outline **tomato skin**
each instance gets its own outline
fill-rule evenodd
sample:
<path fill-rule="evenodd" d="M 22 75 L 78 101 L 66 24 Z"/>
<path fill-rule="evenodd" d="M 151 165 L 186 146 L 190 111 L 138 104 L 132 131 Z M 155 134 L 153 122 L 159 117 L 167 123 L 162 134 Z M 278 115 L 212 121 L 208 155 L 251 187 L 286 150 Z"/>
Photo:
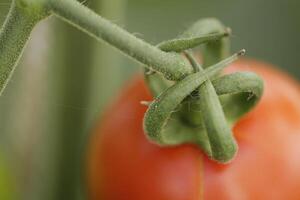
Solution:
<path fill-rule="evenodd" d="M 204 200 L 263 200 L 267 199 L 278 200 L 286 199 L 293 200 L 300 200 L 300 92 L 298 84 L 285 74 L 264 63 L 251 60 L 241 60 L 232 65 L 226 72 L 243 71 L 253 71 L 261 76 L 265 82 L 265 90 L 261 101 L 251 112 L 241 119 L 234 128 L 234 133 L 239 145 L 238 155 L 232 163 L 225 165 L 218 164 L 210 160 L 196 147 L 192 145 L 184 145 L 177 147 L 162 148 L 148 141 L 143 133 L 142 124 L 143 116 L 147 108 L 139 103 L 144 100 L 151 100 L 151 97 L 141 77 L 135 78 L 131 84 L 123 90 L 122 94 L 107 111 L 93 132 L 88 153 L 88 182 L 90 199 L 95 200 L 101 199 L 118 200 Z"/>
<path fill-rule="evenodd" d="M 147 140 L 142 130 L 143 116 L 147 108 L 139 103 L 143 100 L 151 100 L 151 97 L 143 81 L 142 77 L 137 77 L 123 93 L 117 101 L 106 113 L 102 120 L 100 126 L 96 128 L 95 134 L 92 138 L 89 162 L 89 175 L 91 199 L 130 200 L 140 199 L 147 200 L 155 200 L 153 199 L 167 200 L 171 199 L 176 200 L 184 199 L 188 196 L 198 199 L 201 187 L 200 177 L 201 153 L 197 149 L 187 145 L 175 148 L 161 148 Z"/>

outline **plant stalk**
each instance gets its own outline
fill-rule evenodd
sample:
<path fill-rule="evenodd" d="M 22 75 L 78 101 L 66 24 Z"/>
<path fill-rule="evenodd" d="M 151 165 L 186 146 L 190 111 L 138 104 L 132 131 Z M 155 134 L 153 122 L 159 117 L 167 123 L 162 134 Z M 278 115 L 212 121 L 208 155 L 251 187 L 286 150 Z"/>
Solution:
<path fill-rule="evenodd" d="M 40 19 L 34 15 L 32 15 L 24 10 L 17 6 L 17 3 L 13 0 L 10 10 L 2 28 L 0 32 L 0 97 L 7 84 L 20 58 L 24 48 L 28 40 L 33 29 L 36 24 Z"/>
<path fill-rule="evenodd" d="M 90 35 L 99 40 L 103 40 L 120 50 L 127 55 L 145 65 L 149 68 L 162 73 L 168 80 L 179 80 L 183 78 L 187 75 L 193 72 L 193 70 L 189 62 L 183 58 L 180 54 L 164 52 L 157 48 L 136 37 L 123 29 L 98 15 L 97 14 L 81 4 L 73 0 L 50 0 L 51 4 L 50 5 L 53 13 Z"/>

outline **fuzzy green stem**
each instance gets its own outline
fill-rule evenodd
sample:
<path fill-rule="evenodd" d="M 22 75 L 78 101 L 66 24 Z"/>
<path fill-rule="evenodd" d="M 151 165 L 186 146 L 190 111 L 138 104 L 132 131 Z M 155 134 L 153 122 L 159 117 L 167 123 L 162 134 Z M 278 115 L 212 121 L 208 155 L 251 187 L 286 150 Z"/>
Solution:
<path fill-rule="evenodd" d="M 226 121 L 226 117 L 230 118 L 232 123 L 255 104 L 262 94 L 262 86 L 260 79 L 244 73 L 240 74 L 226 75 L 222 81 L 227 81 L 228 87 L 222 87 L 222 82 L 210 81 L 221 69 L 244 53 L 244 50 L 226 59 L 229 52 L 228 40 L 223 37 L 229 34 L 228 30 L 218 21 L 214 19 L 199 20 L 178 39 L 168 41 L 157 47 L 152 46 L 95 13 L 75 0 L 14 0 L 8 17 L 0 34 L 0 94 L 8 81 L 35 24 L 48 15 L 50 11 L 98 40 L 103 40 L 115 47 L 130 57 L 145 65 L 150 72 L 155 71 L 162 73 L 167 80 L 179 81 L 161 93 L 150 106 L 145 116 L 144 125 L 145 130 L 151 140 L 163 145 L 181 144 L 187 142 L 192 142 L 200 145 L 211 158 L 224 163 L 229 161 L 236 152 L 236 145 Z M 200 98 L 195 101 L 200 102 L 203 123 L 197 124 L 198 127 L 184 126 L 180 123 L 173 123 L 164 130 L 167 121 L 184 100 L 199 87 Z M 214 66 L 205 70 L 194 63 L 194 67 L 180 54 L 176 52 L 195 47 L 202 43 L 206 43 L 203 53 L 204 67 Z M 223 111 L 218 96 L 224 92 L 225 97 L 220 97 L 220 101 L 230 104 L 238 102 L 244 106 L 234 112 Z M 158 87 L 152 87 L 156 94 L 171 84 L 167 82 L 161 82 Z M 246 95 L 256 96 L 250 103 L 242 103 Z M 241 84 L 235 80 L 247 80 L 248 77 L 249 84 L 243 84 L 236 88 L 234 83 Z M 199 72 L 192 74 L 197 67 Z M 218 91 L 218 87 L 225 91 Z M 190 116 L 192 121 L 194 116 Z M 161 79 L 158 75 L 156 78 Z"/>
<path fill-rule="evenodd" d="M 116 25 L 98 15 L 80 3 L 73 0 L 50 0 L 50 6 L 53 12 L 71 24 L 75 26 L 99 40 L 103 40 L 120 50 L 127 55 L 145 65 L 149 68 L 162 73 L 168 80 L 180 80 L 193 71 L 191 66 L 180 54 L 164 52 L 129 33 Z"/>
<path fill-rule="evenodd" d="M 258 76 L 253 73 L 245 72 L 240 72 L 215 78 L 211 83 L 211 86 L 204 88 L 206 90 L 201 92 L 202 96 L 198 97 L 193 101 L 198 102 L 200 99 L 200 110 L 196 111 L 201 123 L 192 125 L 187 123 L 181 119 L 180 113 L 182 104 L 189 103 L 184 101 L 188 98 L 190 94 L 198 88 L 206 86 L 205 82 L 219 73 L 222 69 L 235 60 L 240 56 L 244 54 L 244 49 L 238 53 L 202 71 L 190 75 L 167 89 L 156 98 L 150 105 L 144 117 L 144 130 L 150 140 L 156 143 L 164 146 L 177 145 L 185 143 L 192 143 L 196 144 L 212 159 L 222 163 L 227 163 L 232 159 L 236 151 L 236 145 L 231 133 L 230 128 L 238 119 L 252 108 L 258 101 L 262 95 L 263 89 L 263 82 Z M 222 107 L 218 106 L 219 102 L 215 103 L 219 98 L 221 102 L 221 106 L 225 104 L 230 106 Z M 213 95 L 211 90 L 216 90 Z M 224 109 L 224 113 L 219 110 Z M 208 115 L 206 116 L 202 119 L 203 115 Z"/>
<path fill-rule="evenodd" d="M 13 1 L 8 15 L 1 30 L 0 35 L 0 95 L 1 95 L 17 64 L 20 58 L 24 48 L 30 36 L 30 34 L 35 25 L 41 18 L 42 14 L 36 14 L 35 12 L 31 12 L 27 9 L 23 7 L 22 8 L 23 4 L 18 1 Z"/>
<path fill-rule="evenodd" d="M 170 52 L 172 51 L 177 52 L 181 52 L 184 50 L 192 48 L 201 45 L 199 44 L 203 44 L 218 41 L 226 36 L 229 36 L 230 32 L 230 29 L 224 29 L 224 30 L 217 33 L 211 33 L 198 35 L 194 35 L 182 36 L 180 38 L 167 41 L 160 43 L 158 46 L 160 49 L 166 52 Z"/>
<path fill-rule="evenodd" d="M 229 125 L 227 122 L 224 112 L 217 94 L 211 81 L 208 78 L 199 88 L 199 93 L 200 99 L 198 104 L 201 110 L 201 116 L 198 111 L 198 116 L 194 116 L 197 118 L 202 117 L 203 123 L 206 130 L 207 137 L 209 141 L 209 148 L 203 148 L 210 157 L 215 160 L 220 162 L 225 163 L 231 160 L 235 155 L 238 149 L 237 144 L 234 138 Z M 193 66 L 198 68 L 198 71 L 203 72 L 203 68 L 198 64 L 192 54 L 186 53 L 187 58 L 188 58 Z M 243 55 L 245 51 L 241 51 Z M 198 119 L 195 120 L 199 121 Z"/>
<path fill-rule="evenodd" d="M 155 142 L 162 145 L 166 145 L 177 144 L 183 143 L 183 140 L 187 140 L 176 136 L 176 135 L 169 140 L 165 135 L 168 129 L 164 129 L 171 115 L 181 102 L 198 87 L 206 81 L 210 77 L 214 76 L 218 73 L 229 64 L 238 58 L 242 54 L 238 53 L 232 56 L 209 68 L 203 72 L 199 72 L 192 74 L 188 76 L 184 79 L 178 82 L 169 88 L 155 99 L 155 101 L 150 104 L 149 108 L 146 113 L 144 119 L 144 129 L 150 139 Z M 184 133 L 185 137 L 191 137 Z"/>

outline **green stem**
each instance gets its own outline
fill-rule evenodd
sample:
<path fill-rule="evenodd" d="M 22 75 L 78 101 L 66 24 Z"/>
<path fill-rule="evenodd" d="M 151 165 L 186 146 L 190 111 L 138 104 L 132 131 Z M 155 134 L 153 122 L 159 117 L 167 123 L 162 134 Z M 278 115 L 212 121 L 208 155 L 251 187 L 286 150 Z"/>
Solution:
<path fill-rule="evenodd" d="M 230 32 L 230 29 L 224 29 L 224 30 L 217 33 L 214 33 L 202 34 L 198 36 L 197 35 L 193 35 L 185 36 L 186 37 L 181 36 L 180 38 L 162 42 L 158 46 L 160 49 L 166 52 L 174 51 L 175 52 L 181 52 L 184 50 L 192 48 L 200 45 L 201 44 L 210 43 L 216 41 L 218 41 L 226 36 L 229 36 Z"/>
<path fill-rule="evenodd" d="M 200 106 L 201 110 L 197 111 L 198 117 L 202 118 L 205 115 L 203 122 L 196 125 L 187 124 L 181 118 L 180 114 L 181 109 L 180 107 L 193 91 L 200 87 L 205 86 L 205 82 L 219 73 L 222 69 L 235 60 L 245 52 L 243 50 L 202 71 L 190 75 L 170 87 L 158 96 L 149 106 L 144 118 L 144 129 L 149 139 L 156 143 L 164 146 L 175 145 L 186 143 L 192 143 L 196 144 L 212 159 L 222 163 L 227 163 L 232 159 L 236 151 L 235 143 L 230 131 L 230 128 L 226 123 L 232 126 L 238 119 L 252 108 L 258 101 L 262 95 L 263 87 L 263 81 L 257 75 L 247 72 L 240 72 L 215 78 L 211 83 L 211 87 L 202 92 L 202 104 L 200 101 Z M 223 108 L 225 113 L 219 111 L 223 107 L 217 106 L 216 99 L 220 99 L 221 105 L 228 104 L 228 108 Z M 215 89 L 215 95 L 212 95 L 211 90 Z M 199 97 L 194 101 L 199 102 Z M 210 99 L 213 102 L 210 104 Z"/>
<path fill-rule="evenodd" d="M 217 94 L 211 81 L 208 78 L 199 88 L 197 92 L 200 98 L 196 101 L 188 102 L 189 106 L 184 109 L 183 116 L 190 124 L 195 125 L 202 123 L 205 128 L 205 133 L 206 135 L 205 140 L 199 144 L 206 144 L 202 147 L 208 155 L 213 159 L 223 163 L 230 161 L 233 158 L 237 151 L 237 144 L 234 138 L 229 125 L 227 122 L 224 112 Z M 229 53 L 229 43 L 228 39 L 223 37 L 216 41 L 211 40 L 206 43 L 203 49 L 203 62 L 205 68 L 225 58 Z M 183 35 L 210 34 L 224 33 L 227 29 L 218 20 L 209 18 L 208 19 L 200 20 L 191 26 Z M 186 56 L 197 71 L 203 71 L 202 67 L 197 63 L 192 54 L 186 52 Z"/>
<path fill-rule="evenodd" d="M 255 98 L 251 103 L 245 103 L 236 113 L 223 111 L 217 95 L 225 91 L 218 91 L 213 88 L 221 88 L 222 81 L 215 85 L 209 79 L 244 52 L 244 50 L 224 60 L 229 53 L 229 43 L 225 37 L 230 33 L 218 20 L 212 19 L 199 20 L 178 39 L 165 42 L 157 47 L 152 46 L 98 15 L 75 0 L 14 0 L 10 14 L 0 34 L 0 95 L 20 56 L 32 29 L 37 22 L 48 15 L 48 11 L 50 11 L 98 40 L 103 40 L 115 47 L 132 58 L 145 65 L 149 71 L 156 71 L 162 73 L 167 80 L 179 81 L 159 95 L 155 101 L 151 104 L 145 116 L 144 126 L 149 138 L 160 144 L 178 144 L 186 142 L 198 143 L 211 158 L 221 162 L 228 162 L 236 152 L 236 146 L 225 117 L 229 116 L 233 122 L 255 104 L 260 97 L 262 90 L 262 85 L 259 78 L 249 76 L 245 73 L 232 75 L 218 80 L 227 81 L 228 88 L 222 87 L 229 92 L 234 91 L 239 94 L 226 95 L 219 99 L 230 104 L 238 102 L 240 104 L 246 95 L 239 93 L 254 94 Z M 197 99 L 201 107 L 203 123 L 197 127 L 187 127 L 183 128 L 174 122 L 168 129 L 163 129 L 174 110 L 193 92 L 198 88 L 202 99 Z M 193 48 L 202 43 L 206 43 L 203 51 L 204 67 L 214 66 L 203 71 L 192 58 L 189 63 L 178 51 Z M 152 87 L 153 91 L 157 94 L 171 84 L 162 81 L 157 87 Z M 240 84 L 234 79 L 250 81 L 249 85 L 243 84 L 237 89 L 233 83 Z M 193 74 L 195 68 L 200 71 Z M 194 116 L 190 116 L 192 121 Z"/>
<path fill-rule="evenodd" d="M 8 15 L 1 30 L 0 35 L 0 95 L 1 95 L 18 62 L 20 58 L 24 48 L 36 23 L 41 19 L 40 15 L 36 15 L 21 7 L 17 1 L 13 1 Z"/>
<path fill-rule="evenodd" d="M 170 139 L 164 135 L 168 130 L 164 128 L 167 124 L 172 112 L 174 112 L 180 103 L 197 88 L 210 77 L 214 76 L 218 73 L 229 64 L 238 58 L 242 53 L 238 53 L 205 70 L 204 72 L 199 72 L 192 74 L 188 76 L 184 79 L 178 82 L 169 88 L 155 99 L 155 101 L 150 104 L 149 108 L 146 113 L 144 119 L 144 129 L 150 139 L 155 142 L 159 144 L 164 145 L 179 144 L 184 142 L 187 138 L 181 138 L 176 135 Z M 183 137 L 190 137 L 186 132 Z M 191 133 L 195 135 L 195 133 Z"/>
<path fill-rule="evenodd" d="M 124 53 L 145 65 L 149 68 L 162 73 L 168 80 L 180 80 L 193 71 L 191 66 L 180 54 L 164 52 L 129 33 L 116 25 L 98 15 L 97 14 L 81 4 L 73 0 L 50 0 L 50 6 L 53 12 L 71 24 L 75 26 L 99 40 L 103 40 L 116 47 Z"/>
<path fill-rule="evenodd" d="M 205 149 L 203 148 L 210 157 L 215 160 L 225 163 L 231 160 L 235 155 L 237 151 L 238 147 L 225 116 L 218 96 L 211 81 L 208 78 L 199 88 L 199 93 L 200 99 L 198 104 L 201 110 L 201 115 L 197 114 L 196 118 L 202 117 L 203 123 L 206 130 L 207 137 L 209 141 L 209 147 L 211 148 Z M 187 58 L 189 59 L 192 65 L 198 68 L 198 71 L 203 72 L 203 68 L 197 63 L 194 57 L 190 53 L 186 53 Z M 199 121 L 198 119 L 195 120 Z"/>

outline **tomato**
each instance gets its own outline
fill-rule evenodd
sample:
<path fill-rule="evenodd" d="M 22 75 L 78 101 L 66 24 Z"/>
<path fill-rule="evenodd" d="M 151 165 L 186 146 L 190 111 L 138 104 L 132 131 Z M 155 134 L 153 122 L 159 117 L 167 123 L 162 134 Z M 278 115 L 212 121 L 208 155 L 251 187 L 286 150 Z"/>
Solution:
<path fill-rule="evenodd" d="M 265 84 L 264 94 L 259 104 L 236 124 L 233 131 L 239 145 L 239 151 L 237 156 L 230 164 L 222 165 L 210 160 L 196 147 L 192 145 L 184 145 L 176 147 L 160 147 L 148 141 L 143 133 L 142 122 L 146 107 L 139 102 L 152 99 L 145 85 L 141 76 L 136 77 L 123 91 L 121 95 L 106 112 L 93 132 L 88 153 L 88 182 L 90 199 L 95 200 L 101 199 L 114 200 L 248 200 L 284 199 L 300 200 L 300 93 L 298 83 L 282 72 L 267 64 L 251 60 L 243 60 L 233 63 L 226 72 L 243 71 L 252 71 L 263 77 Z"/>

